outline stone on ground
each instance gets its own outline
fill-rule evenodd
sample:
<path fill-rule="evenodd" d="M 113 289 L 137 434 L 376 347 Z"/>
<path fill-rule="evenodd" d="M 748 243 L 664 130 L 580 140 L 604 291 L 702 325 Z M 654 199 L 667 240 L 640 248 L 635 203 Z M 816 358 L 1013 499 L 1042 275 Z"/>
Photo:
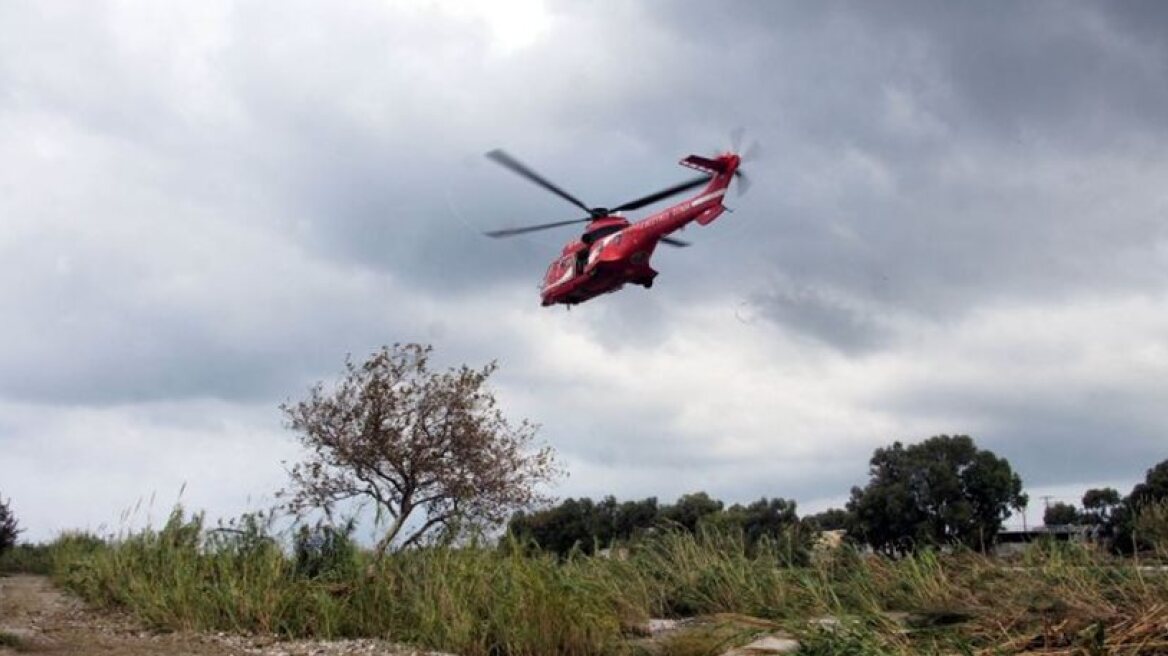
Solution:
<path fill-rule="evenodd" d="M 779 654 L 791 654 L 797 652 L 800 647 L 800 643 L 791 637 L 780 635 L 772 635 L 760 638 L 748 644 L 730 650 L 724 653 L 723 656 L 761 656 Z"/>

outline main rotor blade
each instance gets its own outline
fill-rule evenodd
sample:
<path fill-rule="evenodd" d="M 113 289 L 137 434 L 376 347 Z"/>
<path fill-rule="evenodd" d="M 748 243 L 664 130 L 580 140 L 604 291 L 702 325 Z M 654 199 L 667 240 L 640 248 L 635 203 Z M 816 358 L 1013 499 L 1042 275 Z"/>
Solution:
<path fill-rule="evenodd" d="M 591 213 L 591 209 L 581 201 L 555 185 L 499 148 L 486 153 L 486 156 L 494 161 L 557 195 L 587 212 Z"/>
<path fill-rule="evenodd" d="M 659 241 L 666 244 L 676 247 L 687 247 L 691 245 L 689 242 L 687 242 L 669 237 L 662 237 Z"/>
<path fill-rule="evenodd" d="M 628 210 L 635 210 L 654 203 L 677 194 L 690 190 L 709 182 L 710 177 L 706 176 L 702 176 L 660 191 L 655 193 L 623 204 L 612 208 L 608 211 L 613 212 Z"/>
<path fill-rule="evenodd" d="M 589 222 L 594 218 L 590 216 L 586 218 L 564 221 L 507 229 L 489 231 L 482 233 L 487 236 L 495 238 L 499 238 L 506 237 L 573 224 Z"/>

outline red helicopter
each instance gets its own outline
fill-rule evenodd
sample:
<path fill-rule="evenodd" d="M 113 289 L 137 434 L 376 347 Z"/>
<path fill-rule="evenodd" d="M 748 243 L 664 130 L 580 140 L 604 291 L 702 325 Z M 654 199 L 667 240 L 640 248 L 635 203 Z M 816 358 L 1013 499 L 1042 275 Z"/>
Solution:
<path fill-rule="evenodd" d="M 616 292 L 629 283 L 651 288 L 658 272 L 650 267 L 649 262 L 658 242 L 682 248 L 690 244 L 667 236 L 694 221 L 701 225 L 708 225 L 725 211 L 722 201 L 732 180 L 739 176 L 740 191 L 747 181 L 739 169 L 741 156 L 734 152 L 726 152 L 713 158 L 691 155 L 681 160 L 681 165 L 701 171 L 704 175 L 611 208 L 590 207 L 541 176 L 502 150 L 493 150 L 485 156 L 559 196 L 588 213 L 585 218 L 486 232 L 489 237 L 502 238 L 577 223 L 588 223 L 582 235 L 565 245 L 560 256 L 548 268 L 541 286 L 542 306 L 565 304 L 569 306 L 581 303 L 601 294 Z M 696 196 L 631 224 L 620 212 L 639 209 L 673 196 L 704 186 Z"/>

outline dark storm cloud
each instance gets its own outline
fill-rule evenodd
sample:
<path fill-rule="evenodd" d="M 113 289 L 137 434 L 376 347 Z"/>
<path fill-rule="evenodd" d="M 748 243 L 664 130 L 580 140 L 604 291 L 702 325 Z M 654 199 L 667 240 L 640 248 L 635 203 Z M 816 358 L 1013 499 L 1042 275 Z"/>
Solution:
<path fill-rule="evenodd" d="M 764 140 L 778 139 L 782 161 L 760 163 L 763 213 L 780 213 L 773 229 L 749 244 L 766 247 L 781 278 L 800 280 L 809 288 L 831 288 L 880 306 L 885 313 L 953 320 L 985 300 L 1006 297 L 1037 299 L 1089 290 L 1158 289 L 1164 266 L 1156 245 L 1164 240 L 1164 200 L 1148 170 L 1161 170 L 1165 97 L 1163 43 L 1123 32 L 1100 5 L 1003 5 L 996 8 L 885 3 L 877 5 L 826 5 L 797 17 L 789 6 L 728 13 L 696 5 L 671 14 L 678 32 L 711 47 L 725 43 L 726 76 L 698 71 L 716 82 L 697 92 L 708 100 L 723 85 L 735 87 L 742 105 L 772 107 L 776 119 L 762 122 Z M 763 288 L 753 298 L 779 301 L 767 314 L 801 331 L 811 326 L 827 341 L 855 331 L 855 315 L 847 312 L 825 312 L 823 303 L 804 303 L 800 314 L 783 291 Z M 742 76 L 767 82 L 750 86 Z"/>
<path fill-rule="evenodd" d="M 11 399 L 100 404 L 207 396 L 266 402 L 302 388 L 308 379 L 337 369 L 345 351 L 365 352 L 378 343 L 425 337 L 411 313 L 386 310 L 409 301 L 415 268 L 439 281 L 463 274 L 481 276 L 481 267 L 462 268 L 467 258 L 434 256 L 433 249 L 468 239 L 465 229 L 436 244 L 437 197 L 432 180 L 438 166 L 420 147 L 432 129 L 413 139 L 403 129 L 387 134 L 336 103 L 328 88 L 344 89 L 345 77 L 329 76 L 330 66 L 352 70 L 347 56 L 386 36 L 359 10 L 326 13 L 341 32 L 361 25 L 365 36 L 348 50 L 315 60 L 320 70 L 288 69 L 300 30 L 243 11 L 152 15 L 88 4 L 72 12 L 8 5 L 7 57 L 0 57 L 1 119 L 9 157 L 6 172 L 8 237 L 24 240 L 0 247 L 17 284 L 0 294 L 8 306 L 21 308 L 1 331 L 8 346 L 1 355 L 0 393 Z M 363 269 L 359 258 L 332 257 L 338 234 L 361 247 L 377 270 Z M 66 45 L 48 35 L 73 35 Z"/>
<path fill-rule="evenodd" d="M 1120 17 L 1126 11 L 1115 4 L 1102 2 L 1067 5 L 1051 2 L 981 4 L 946 8 L 914 1 L 901 12 L 872 11 L 872 4 L 862 8 L 876 27 L 927 33 L 932 50 L 951 84 L 953 105 L 971 125 L 1004 138 L 1057 137 L 1061 143 L 1106 148 L 1116 139 L 1153 131 L 1166 123 L 1161 107 L 1168 98 L 1168 90 L 1162 82 L 1166 55 L 1162 39 L 1131 31 Z M 1140 12 L 1142 19 L 1156 23 L 1157 13 Z"/>
<path fill-rule="evenodd" d="M 897 164 L 914 165 L 910 170 L 928 170 L 938 156 L 968 143 L 1047 139 L 1061 153 L 1125 147 L 1127 135 L 1155 137 L 1166 119 L 1162 111 L 1168 88 L 1163 82 L 1164 50 L 1163 40 L 1134 36 L 1111 18 L 1111 4 L 997 3 L 955 6 L 903 3 L 820 3 L 813 7 L 790 5 L 740 5 L 736 12 L 697 2 L 662 14 L 677 37 L 726 52 L 723 58 L 708 58 L 692 77 L 708 82 L 693 88 L 701 102 L 725 94 L 759 118 L 770 133 L 780 126 L 827 150 L 850 143 Z M 944 128 L 943 134 L 904 134 L 887 124 L 889 91 L 898 92 L 919 111 L 917 129 Z M 703 106 L 697 102 L 688 104 L 690 113 Z"/>
<path fill-rule="evenodd" d="M 793 288 L 789 286 L 756 294 L 750 301 L 761 310 L 763 316 L 779 323 L 809 338 L 829 344 L 849 353 L 862 353 L 882 346 L 888 338 L 888 331 L 864 308 L 856 306 L 821 290 L 810 288 Z"/>
<path fill-rule="evenodd" d="M 816 136 L 886 141 L 888 147 L 916 145 L 879 134 L 881 93 L 892 84 L 906 90 L 961 132 L 1012 139 L 1040 134 L 1055 136 L 1064 144 L 1102 145 L 1092 137 L 1112 137 L 1132 130 L 1153 129 L 1166 122 L 1162 108 L 1168 90 L 1162 81 L 1168 55 L 1162 37 L 1163 9 L 1152 3 L 1119 3 L 997 2 L 951 5 L 910 0 L 898 2 L 860 3 L 827 2 L 809 6 L 743 2 L 731 9 L 699 2 L 665 4 L 660 15 L 677 34 L 725 53 L 708 64 L 725 68 L 727 75 L 703 87 L 716 92 L 728 77 L 764 75 L 742 102 L 764 98 L 781 102 L 766 109 L 802 122 L 819 120 Z M 792 102 L 797 91 L 806 102 Z M 855 102 L 823 103 L 829 99 Z"/>

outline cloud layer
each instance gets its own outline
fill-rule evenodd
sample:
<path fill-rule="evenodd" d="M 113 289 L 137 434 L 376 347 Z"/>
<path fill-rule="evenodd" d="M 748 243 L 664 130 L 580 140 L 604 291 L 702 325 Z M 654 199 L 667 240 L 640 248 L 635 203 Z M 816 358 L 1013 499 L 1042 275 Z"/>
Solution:
<path fill-rule="evenodd" d="M 398 341 L 432 341 L 445 364 L 501 361 L 496 383 L 508 411 L 540 423 L 572 473 L 555 493 L 670 497 L 699 488 L 732 500 L 784 495 L 818 508 L 863 482 L 871 450 L 890 441 L 966 432 L 1011 461 L 1032 487 L 1065 490 L 1096 481 L 1131 482 L 1166 456 L 1168 361 L 1168 213 L 1166 125 L 1168 46 L 1159 3 L 1003 3 L 991 9 L 909 2 L 882 4 L 543 3 L 534 0 L 488 11 L 457 3 L 286 3 L 278 13 L 257 4 L 6 3 L 0 7 L 0 404 L 0 487 L 36 540 L 66 527 L 111 525 L 137 498 L 183 492 L 187 504 L 233 514 L 282 485 L 280 460 L 296 456 L 276 406 L 340 370 L 344 356 Z M 659 284 L 597 299 L 570 312 L 539 308 L 535 284 L 571 230 L 491 242 L 478 233 L 489 228 L 574 218 L 578 211 L 480 157 L 502 145 L 593 205 L 613 204 L 684 178 L 676 159 L 726 146 L 739 125 L 762 146 L 749 194 L 727 200 L 735 212 L 685 235 L 696 246 L 656 254 Z"/>

